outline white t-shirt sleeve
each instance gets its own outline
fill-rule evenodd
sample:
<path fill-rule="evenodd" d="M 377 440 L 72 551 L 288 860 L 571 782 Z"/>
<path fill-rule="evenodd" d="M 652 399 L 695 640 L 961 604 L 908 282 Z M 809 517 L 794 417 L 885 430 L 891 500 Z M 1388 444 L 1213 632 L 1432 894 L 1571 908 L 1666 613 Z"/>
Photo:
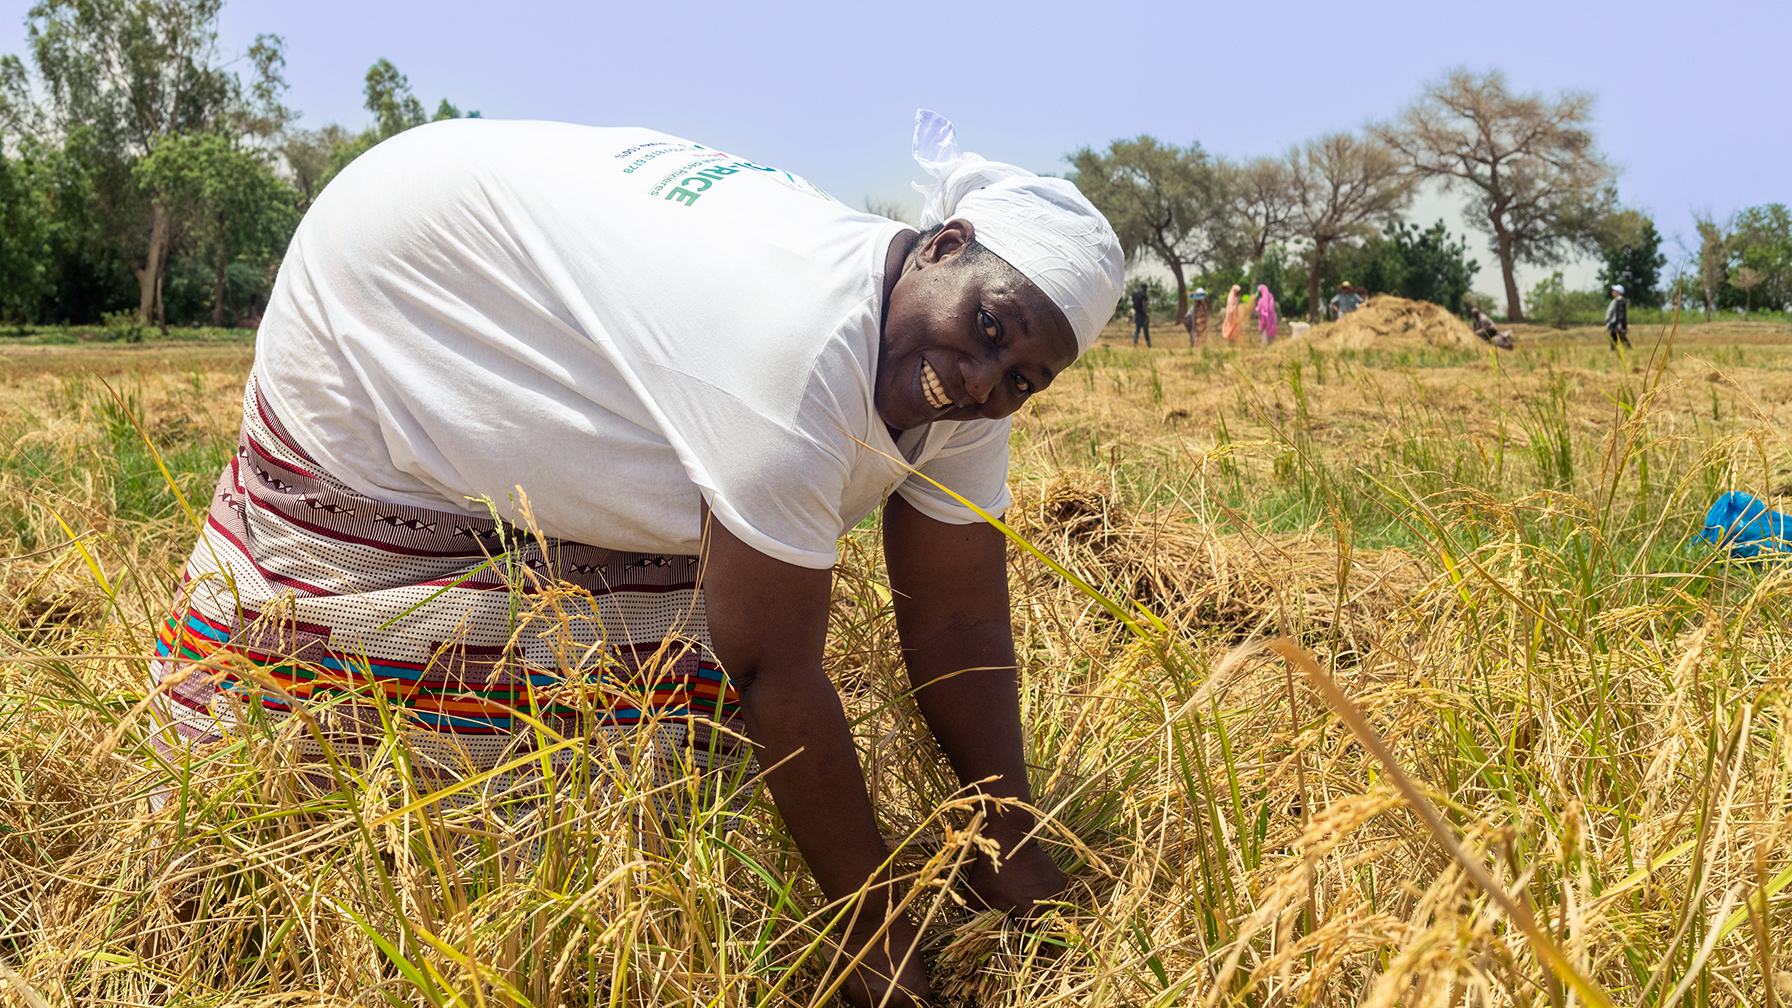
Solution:
<path fill-rule="evenodd" d="M 726 391 L 666 367 L 650 372 L 657 404 L 676 433 L 673 439 L 690 479 L 698 486 L 716 518 L 742 541 L 762 553 L 795 566 L 822 569 L 837 562 L 836 540 L 841 533 L 840 505 L 856 455 L 849 422 L 825 384 L 826 364 L 819 364 L 792 416 L 781 422 Z"/>
<path fill-rule="evenodd" d="M 961 422 L 941 450 L 918 467 L 918 472 L 941 484 L 998 518 L 1012 501 L 1007 483 L 1011 419 L 999 420 L 977 420 Z M 911 474 L 896 491 L 923 515 L 948 524 L 970 524 L 984 521 L 981 516 L 926 479 Z"/>

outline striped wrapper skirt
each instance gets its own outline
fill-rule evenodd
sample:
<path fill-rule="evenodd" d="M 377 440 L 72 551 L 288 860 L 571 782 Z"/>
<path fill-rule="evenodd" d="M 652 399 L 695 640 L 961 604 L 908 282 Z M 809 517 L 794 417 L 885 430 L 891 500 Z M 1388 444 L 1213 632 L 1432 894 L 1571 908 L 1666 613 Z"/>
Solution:
<path fill-rule="evenodd" d="M 291 437 L 250 378 L 238 451 L 223 472 L 152 663 L 159 747 L 187 754 L 240 734 L 251 722 L 288 742 L 298 761 L 363 763 L 402 733 L 413 773 L 445 786 L 479 777 L 479 794 L 525 792 L 585 753 L 654 760 L 668 777 L 734 771 L 736 799 L 751 762 L 733 688 L 711 654 L 696 556 L 623 553 L 543 537 L 501 520 L 383 503 L 359 494 L 325 472 Z"/>

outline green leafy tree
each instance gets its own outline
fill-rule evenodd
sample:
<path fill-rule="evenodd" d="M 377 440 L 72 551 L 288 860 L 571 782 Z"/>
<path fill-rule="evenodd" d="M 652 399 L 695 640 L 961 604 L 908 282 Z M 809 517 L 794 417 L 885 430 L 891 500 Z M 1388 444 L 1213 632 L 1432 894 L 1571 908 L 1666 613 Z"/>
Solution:
<path fill-rule="evenodd" d="M 1134 139 L 1113 141 L 1104 153 L 1085 147 L 1074 152 L 1069 159 L 1075 168 L 1073 181 L 1111 222 L 1129 260 L 1147 252 L 1169 270 L 1176 284 L 1176 313 L 1179 318 L 1188 307 L 1187 270 L 1205 271 L 1229 254 L 1235 255 L 1239 242 L 1228 172 L 1196 143 L 1184 148 L 1162 143 L 1149 135 Z"/>
<path fill-rule="evenodd" d="M 1512 94 L 1499 70 L 1478 75 L 1459 68 L 1432 85 L 1392 123 L 1374 127 L 1375 134 L 1401 154 L 1416 178 L 1441 180 L 1447 187 L 1472 193 L 1467 216 L 1488 234 L 1501 267 L 1511 322 L 1525 321 L 1514 271 L 1518 261 L 1546 267 L 1560 263 L 1575 249 L 1592 251 L 1598 223 L 1614 209 L 1615 198 L 1608 185 L 1615 172 L 1597 152 L 1590 129 L 1592 96 L 1568 91 L 1552 102 L 1537 94 Z"/>
<path fill-rule="evenodd" d="M 378 140 L 384 140 L 429 121 L 421 101 L 412 93 L 408 79 L 387 59 L 381 58 L 370 67 L 365 78 L 365 107 L 376 116 L 373 127 Z"/>
<path fill-rule="evenodd" d="M 106 311 L 133 301 L 137 288 L 125 251 L 103 224 L 108 219 L 97 182 L 117 164 L 97 158 L 91 131 L 79 126 L 57 144 L 30 134 L 6 140 L 10 192 L 0 203 L 0 211 L 12 240 L 0 239 L 12 253 L 27 256 L 28 264 L 15 257 L 11 281 L 0 281 L 0 298 L 7 302 L 6 315 L 27 320 L 96 320 Z"/>
<path fill-rule="evenodd" d="M 1356 262 L 1347 264 L 1345 268 L 1353 280 L 1370 290 L 1441 305 L 1460 314 L 1480 264 L 1468 259 L 1466 238 L 1452 240 L 1442 219 L 1423 231 L 1415 225 L 1402 222 L 1388 226 L 1382 234 L 1366 241 Z"/>
<path fill-rule="evenodd" d="M 1731 287 L 1743 292 L 1745 309 L 1755 302 L 1782 310 L 1792 301 L 1792 214 L 1783 202 L 1748 208 L 1736 215 L 1732 224 L 1735 235 Z M 1745 288 L 1735 280 L 1753 278 L 1752 286 Z"/>
<path fill-rule="evenodd" d="M 242 148 L 214 132 L 170 137 L 134 167 L 140 184 L 154 193 L 207 252 L 215 268 L 212 315 L 213 326 L 224 325 L 226 272 L 231 262 L 242 256 L 265 262 L 278 259 L 297 220 L 296 193 L 272 174 L 262 153 Z"/>
<path fill-rule="evenodd" d="M 300 209 L 308 207 L 337 168 L 337 152 L 355 142 L 355 135 L 338 124 L 329 124 L 317 130 L 287 130 L 275 150 L 285 163 L 288 180 L 297 193 Z"/>
<path fill-rule="evenodd" d="M 1210 293 L 1216 289 L 1227 290 L 1232 282 L 1240 282 L 1254 292 L 1258 284 L 1267 286 L 1276 297 L 1279 314 L 1291 318 L 1305 315 L 1307 311 L 1307 272 L 1299 256 L 1290 252 L 1285 243 L 1279 242 L 1268 246 L 1253 261 L 1248 278 L 1226 281 L 1224 288 L 1209 286 Z"/>
<path fill-rule="evenodd" d="M 278 149 L 287 164 L 290 177 L 303 205 L 308 206 L 335 175 L 376 144 L 427 122 L 458 118 L 481 118 L 477 109 L 464 113 L 446 98 L 441 100 L 433 117 L 426 115 L 423 103 L 413 93 L 407 77 L 383 57 L 370 66 L 364 80 L 364 106 L 374 117 L 374 121 L 358 134 L 332 123 L 316 131 L 292 131 Z"/>
<path fill-rule="evenodd" d="M 216 23 L 222 0 L 42 0 L 27 13 L 27 36 L 45 100 L 28 111 L 19 111 L 18 85 L 23 83 L 23 66 L 15 61 L 1 70 L 10 117 L 51 138 L 64 139 L 78 129 L 87 130 L 97 170 L 93 174 L 106 231 L 128 237 L 139 296 L 138 318 L 146 322 L 159 307 L 162 273 L 177 238 L 172 210 L 153 193 L 138 192 L 130 166 L 171 136 L 210 130 L 271 136 L 291 115 L 277 101 L 283 86 L 279 37 L 260 35 L 249 55 L 256 77 L 247 90 L 218 50 Z"/>
<path fill-rule="evenodd" d="M 1661 238 L 1650 218 L 1636 210 L 1623 210 L 1611 215 L 1600 224 L 1598 242 L 1603 264 L 1598 274 L 1602 290 L 1607 291 L 1615 284 L 1624 286 L 1628 301 L 1640 306 L 1660 308 L 1665 296 L 1661 288 L 1661 274 L 1667 262 L 1666 256 L 1660 252 Z"/>
<path fill-rule="evenodd" d="M 1562 273 L 1556 270 L 1550 277 L 1537 283 L 1526 296 L 1526 307 L 1533 321 L 1561 328 L 1577 318 L 1600 317 L 1607 299 L 1598 291 L 1571 291 L 1566 288 Z"/>
<path fill-rule="evenodd" d="M 33 315 L 48 286 L 47 270 L 49 251 L 47 246 L 49 213 L 27 163 L 15 158 L 8 158 L 0 149 L 0 321 L 15 321 L 22 325 Z"/>
<path fill-rule="evenodd" d="M 35 135 L 42 132 L 41 114 L 31 94 L 30 76 L 23 63 L 13 54 L 0 55 L 0 142 L 23 135 Z"/>

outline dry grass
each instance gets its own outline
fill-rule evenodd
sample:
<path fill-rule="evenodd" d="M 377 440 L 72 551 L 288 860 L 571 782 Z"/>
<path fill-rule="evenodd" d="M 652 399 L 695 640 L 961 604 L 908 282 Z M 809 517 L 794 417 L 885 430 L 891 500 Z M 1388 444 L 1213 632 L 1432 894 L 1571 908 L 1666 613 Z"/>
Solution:
<path fill-rule="evenodd" d="M 948 886 L 972 839 L 952 802 L 951 776 L 905 695 L 875 534 L 854 532 L 838 575 L 829 665 L 846 699 L 898 864 L 911 873 L 941 999 L 963 1005 L 1563 1005 L 1578 999 L 1421 820 L 1324 699 L 1260 641 L 1286 635 L 1305 645 L 1442 812 L 1458 843 L 1538 920 L 1567 960 L 1618 1004 L 1776 1004 L 1792 998 L 1792 739 L 1788 733 L 1787 572 L 1717 565 L 1692 538 L 1708 501 L 1725 488 L 1788 493 L 1792 334 L 1757 325 L 1682 330 L 1671 353 L 1648 332 L 1625 359 L 1606 351 L 1603 332 L 1522 332 L 1516 354 L 1409 344 L 1230 351 L 1097 349 L 1018 419 L 1013 527 L 1093 592 L 1016 549 L 1011 571 L 1036 793 L 1072 890 L 1032 934 L 958 906 Z M 192 532 L 135 432 L 140 423 L 191 495 L 203 495 L 231 444 L 243 363 L 211 348 L 163 365 L 149 357 L 13 362 L 0 391 L 6 637 L 0 649 L 0 999 L 6 1003 L 357 1004 L 815 1004 L 829 997 L 823 906 L 761 791 L 737 822 L 721 810 L 687 823 L 658 823 L 650 763 L 573 739 L 594 781 L 524 821 L 485 805 L 446 809 L 416 791 L 400 733 L 378 761 L 316 787 L 280 759 L 285 739 L 248 735 L 185 770 L 158 762 L 136 714 L 149 630 Z M 143 794 L 172 780 L 181 799 L 151 816 Z M 96 364 L 122 399 L 82 374 Z"/>

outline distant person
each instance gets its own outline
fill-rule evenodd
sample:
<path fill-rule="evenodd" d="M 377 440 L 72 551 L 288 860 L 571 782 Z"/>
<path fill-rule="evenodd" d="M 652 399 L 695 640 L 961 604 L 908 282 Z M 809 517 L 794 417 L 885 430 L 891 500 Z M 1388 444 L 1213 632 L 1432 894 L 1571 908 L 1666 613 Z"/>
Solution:
<path fill-rule="evenodd" d="M 1497 331 L 1494 321 L 1478 306 L 1469 306 L 1468 319 L 1471 329 L 1476 335 L 1484 340 L 1490 340 Z"/>
<path fill-rule="evenodd" d="M 1356 310 L 1365 300 L 1364 294 L 1352 286 L 1347 280 L 1340 284 L 1338 292 L 1330 299 L 1329 305 L 1334 317 L 1339 318 Z"/>
<path fill-rule="evenodd" d="M 1189 333 L 1190 347 L 1196 345 L 1197 340 L 1204 341 L 1208 324 L 1209 311 L 1208 294 L 1204 288 L 1198 288 L 1193 292 L 1189 309 L 1184 317 L 1183 322 Z"/>
<path fill-rule="evenodd" d="M 1243 322 L 1241 307 L 1240 285 L 1233 284 L 1228 294 L 1221 325 L 1221 335 L 1230 343 L 1236 344 Z"/>
<path fill-rule="evenodd" d="M 1626 349 L 1632 348 L 1628 338 L 1627 303 L 1622 285 L 1613 285 L 1611 289 L 1612 297 L 1605 314 L 1605 322 L 1612 350 L 1617 350 L 1620 340 Z"/>
<path fill-rule="evenodd" d="M 1264 345 L 1269 345 L 1274 342 L 1278 335 L 1279 321 L 1275 299 L 1267 286 L 1260 283 L 1257 289 L 1255 308 Z"/>
<path fill-rule="evenodd" d="M 1470 306 L 1469 320 L 1473 333 L 1484 341 L 1502 349 L 1514 349 L 1510 331 L 1499 331 L 1492 320 L 1479 306 Z"/>
<path fill-rule="evenodd" d="M 1142 333 L 1147 349 L 1151 347 L 1148 309 L 1149 293 L 1146 285 L 1141 283 L 1131 295 L 1133 307 L 1135 327 L 1132 344 L 1136 347 Z"/>

